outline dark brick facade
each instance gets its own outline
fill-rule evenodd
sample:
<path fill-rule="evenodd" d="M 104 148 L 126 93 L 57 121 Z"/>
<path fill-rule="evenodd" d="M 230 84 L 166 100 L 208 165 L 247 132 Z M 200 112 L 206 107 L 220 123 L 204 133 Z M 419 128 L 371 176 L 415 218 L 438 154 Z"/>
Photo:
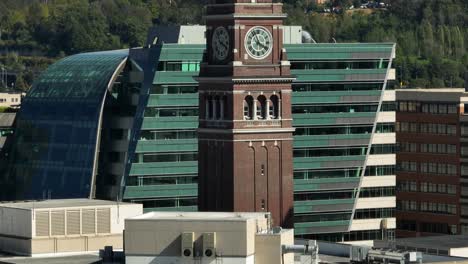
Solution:
<path fill-rule="evenodd" d="M 272 212 L 273 224 L 292 228 L 293 206 L 293 180 L 292 147 L 291 84 L 293 79 L 290 75 L 289 65 L 282 43 L 283 36 L 282 23 L 284 16 L 282 12 L 282 5 L 271 1 L 263 0 L 256 4 L 246 1 L 216 1 L 207 7 L 207 48 L 198 78 L 200 111 L 199 122 L 199 211 Z M 253 26 L 262 26 L 271 33 L 273 41 L 273 51 L 262 60 L 256 60 L 248 56 L 244 46 L 245 35 Z M 211 45 L 213 30 L 222 25 L 228 30 L 230 37 L 230 53 L 225 61 L 218 61 L 214 58 Z M 251 98 L 256 102 L 249 109 L 248 113 L 254 113 L 252 118 L 246 118 L 246 98 Z M 256 106 L 265 100 L 262 110 Z M 256 120 L 257 113 L 264 117 Z"/>

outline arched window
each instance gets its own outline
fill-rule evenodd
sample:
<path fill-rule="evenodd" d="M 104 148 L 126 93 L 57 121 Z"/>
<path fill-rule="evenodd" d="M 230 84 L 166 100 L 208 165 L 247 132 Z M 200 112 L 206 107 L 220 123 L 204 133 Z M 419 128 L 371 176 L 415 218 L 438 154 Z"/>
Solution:
<path fill-rule="evenodd" d="M 261 120 L 262 119 L 266 119 L 267 117 L 267 111 L 266 100 L 265 96 L 262 95 L 258 97 L 257 108 L 257 118 Z"/>
<path fill-rule="evenodd" d="M 244 119 L 247 120 L 252 120 L 253 118 L 253 98 L 252 96 L 249 96 L 245 97 L 243 106 L 244 112 Z"/>
<path fill-rule="evenodd" d="M 212 119 L 213 117 L 213 109 L 212 98 L 211 96 L 207 96 L 206 99 L 206 107 L 207 115 L 208 119 Z"/>
<path fill-rule="evenodd" d="M 276 95 L 272 95 L 270 98 L 269 113 L 270 118 L 273 119 L 278 119 L 279 117 L 279 112 L 278 114 L 279 109 L 278 107 L 279 101 L 277 96 Z"/>

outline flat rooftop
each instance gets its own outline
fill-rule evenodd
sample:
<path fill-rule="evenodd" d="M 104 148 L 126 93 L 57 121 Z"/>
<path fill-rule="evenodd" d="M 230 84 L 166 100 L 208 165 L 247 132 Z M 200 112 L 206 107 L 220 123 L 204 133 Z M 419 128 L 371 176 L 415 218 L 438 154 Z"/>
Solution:
<path fill-rule="evenodd" d="M 128 220 L 181 220 L 196 221 L 200 220 L 209 221 L 217 221 L 221 220 L 226 221 L 244 221 L 250 219 L 266 218 L 268 214 L 266 213 L 261 213 L 241 212 L 237 213 L 225 212 L 150 212 L 145 214 L 127 219 Z"/>
<path fill-rule="evenodd" d="M 465 92 L 465 89 L 463 88 L 414 88 L 408 89 L 404 88 L 402 89 L 398 89 L 395 91 L 402 92 L 421 92 L 432 93 L 436 93 L 440 92 L 440 93 L 444 92 L 445 93 L 450 92 L 457 93 L 461 93 Z"/>
<path fill-rule="evenodd" d="M 4 207 L 9 208 L 23 209 L 30 210 L 35 209 L 56 208 L 79 207 L 104 206 L 117 205 L 117 202 L 113 201 L 104 200 L 88 199 L 59 199 L 55 200 L 51 200 L 31 201 L 24 201 L 4 203 L 0 203 L 0 208 Z M 128 203 L 119 202 L 120 205 L 125 204 L 132 204 Z"/>
<path fill-rule="evenodd" d="M 465 101 L 468 94 L 464 88 L 417 88 L 415 89 L 396 89 L 396 101 L 402 101 L 407 100 L 416 101 L 439 102 L 456 102 Z"/>
<path fill-rule="evenodd" d="M 445 236 L 434 236 L 426 237 L 404 238 L 400 238 L 396 240 L 396 244 L 402 246 L 421 248 L 430 248 L 445 249 L 447 250 L 453 248 L 468 248 L 468 235 L 447 235 Z"/>
<path fill-rule="evenodd" d="M 16 113 L 0 113 L 0 127 L 5 128 L 5 127 L 8 128 L 12 127 L 15 119 Z"/>

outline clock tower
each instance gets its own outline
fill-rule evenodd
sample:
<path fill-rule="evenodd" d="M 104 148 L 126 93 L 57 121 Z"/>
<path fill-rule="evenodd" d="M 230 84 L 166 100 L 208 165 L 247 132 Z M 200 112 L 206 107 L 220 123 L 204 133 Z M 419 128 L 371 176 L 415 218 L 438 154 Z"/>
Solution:
<path fill-rule="evenodd" d="M 282 4 L 272 0 L 211 0 L 206 9 L 207 45 L 198 79 L 199 85 L 199 100 L 200 110 L 198 135 L 199 141 L 199 211 L 267 212 L 271 212 L 273 224 L 285 227 L 293 227 L 293 160 L 292 156 L 293 135 L 291 108 L 291 84 L 294 79 L 290 73 L 290 65 L 283 47 L 283 20 L 286 16 L 282 11 Z"/>

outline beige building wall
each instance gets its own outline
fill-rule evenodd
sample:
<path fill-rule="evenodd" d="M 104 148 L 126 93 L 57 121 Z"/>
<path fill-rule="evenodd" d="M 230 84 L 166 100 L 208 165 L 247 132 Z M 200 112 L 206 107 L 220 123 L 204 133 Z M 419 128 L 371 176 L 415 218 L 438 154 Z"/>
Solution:
<path fill-rule="evenodd" d="M 21 103 L 21 100 L 22 94 L 20 93 L 0 93 L 0 107 L 9 107 L 22 104 Z"/>
<path fill-rule="evenodd" d="M 0 251 L 21 255 L 32 255 L 50 253 L 97 251 L 107 246 L 112 246 L 116 249 L 123 249 L 123 231 L 125 218 L 137 216 L 143 213 L 142 205 L 125 203 L 121 204 L 106 201 L 90 202 L 87 206 L 87 200 L 70 201 L 74 206 L 66 207 L 67 203 L 59 207 L 55 205 L 49 208 L 43 205 L 48 201 L 39 202 L 35 205 L 31 203 L 19 203 L 16 209 L 14 204 L 0 205 Z"/>
<path fill-rule="evenodd" d="M 279 233 L 272 233 L 268 226 L 268 220 L 264 214 L 254 213 L 249 217 L 247 212 L 242 216 L 236 217 L 234 213 L 189 213 L 181 212 L 179 214 L 168 212 L 147 213 L 139 217 L 127 219 L 125 225 L 125 253 L 127 263 L 138 264 L 150 263 L 167 264 L 189 263 L 212 264 L 218 263 L 229 264 L 294 264 L 294 254 L 285 254 L 285 263 L 281 263 L 281 245 L 294 245 L 294 230 L 283 230 Z M 204 243 L 204 236 L 208 233 L 214 233 L 215 238 L 214 253 L 210 258 L 204 254 L 207 247 Z M 194 254 L 188 257 L 183 255 L 184 249 L 190 249 Z M 193 233 L 193 240 L 189 240 L 183 247 L 183 236 L 187 236 L 191 238 Z"/>
<path fill-rule="evenodd" d="M 275 234 L 257 234 L 255 238 L 255 264 L 285 264 L 294 263 L 294 253 L 289 253 L 284 255 L 284 259 L 282 256 L 281 250 L 282 245 L 294 245 L 294 229 L 286 229 L 288 230 L 283 230 L 279 233 Z"/>

